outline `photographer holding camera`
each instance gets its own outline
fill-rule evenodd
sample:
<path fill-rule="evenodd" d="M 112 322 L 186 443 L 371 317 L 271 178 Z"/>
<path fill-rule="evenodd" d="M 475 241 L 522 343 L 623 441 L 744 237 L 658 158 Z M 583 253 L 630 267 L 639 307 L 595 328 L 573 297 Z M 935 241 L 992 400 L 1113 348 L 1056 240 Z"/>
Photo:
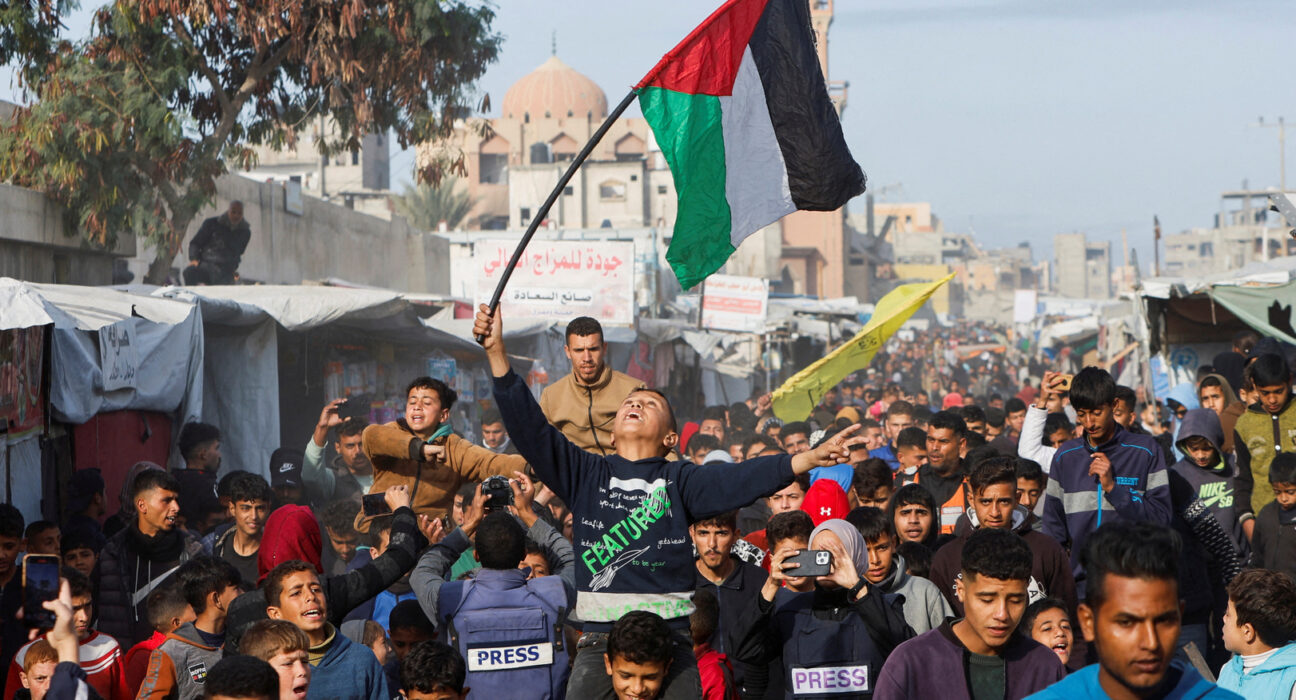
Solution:
<path fill-rule="evenodd" d="M 549 688 L 554 699 L 564 697 L 569 667 L 569 649 L 562 638 L 566 615 L 575 606 L 574 557 L 573 545 L 538 515 L 532 504 L 537 487 L 523 472 L 514 472 L 515 481 L 495 475 L 479 486 L 471 504 L 465 507 L 463 525 L 425 553 L 411 575 L 410 583 L 426 615 L 435 623 L 442 639 L 459 650 L 468 664 L 467 686 L 483 697 L 509 697 L 520 688 Z M 538 543 L 554 567 L 553 575 L 528 579 L 529 569 L 520 567 L 526 555 L 528 538 Z M 474 578 L 464 581 L 446 581 L 452 566 L 471 544 L 475 540 L 474 557 L 483 565 Z"/>

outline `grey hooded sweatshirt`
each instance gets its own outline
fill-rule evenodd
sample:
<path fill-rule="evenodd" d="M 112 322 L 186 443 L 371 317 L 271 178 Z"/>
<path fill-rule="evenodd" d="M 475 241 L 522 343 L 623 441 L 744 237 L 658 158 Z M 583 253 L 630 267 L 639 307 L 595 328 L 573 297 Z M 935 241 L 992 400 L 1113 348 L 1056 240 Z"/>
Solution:
<path fill-rule="evenodd" d="M 896 595 L 903 596 L 902 612 L 906 621 L 916 634 L 922 634 L 937 627 L 948 617 L 952 617 L 954 613 L 935 584 L 924 578 L 909 575 L 906 571 L 906 563 L 903 557 L 897 554 L 893 560 L 892 572 L 878 586 L 889 596 Z"/>

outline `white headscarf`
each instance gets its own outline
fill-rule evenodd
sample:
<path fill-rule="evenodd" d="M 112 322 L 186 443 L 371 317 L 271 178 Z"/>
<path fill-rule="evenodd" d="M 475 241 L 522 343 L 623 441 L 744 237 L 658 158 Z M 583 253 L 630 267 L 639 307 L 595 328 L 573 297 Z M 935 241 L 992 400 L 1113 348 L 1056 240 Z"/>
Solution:
<path fill-rule="evenodd" d="M 865 572 L 868 568 L 868 555 L 867 546 L 862 536 L 856 528 L 847 521 L 840 519 L 831 519 L 823 522 L 812 531 L 809 542 L 813 548 L 815 539 L 821 532 L 830 531 L 837 536 L 846 552 L 852 561 L 857 572 Z"/>

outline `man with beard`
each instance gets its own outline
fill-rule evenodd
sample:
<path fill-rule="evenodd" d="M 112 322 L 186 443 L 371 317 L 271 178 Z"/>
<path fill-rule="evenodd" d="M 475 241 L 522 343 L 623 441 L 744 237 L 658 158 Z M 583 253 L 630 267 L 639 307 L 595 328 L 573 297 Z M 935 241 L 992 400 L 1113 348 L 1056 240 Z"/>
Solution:
<path fill-rule="evenodd" d="M 570 321 L 566 328 L 564 350 L 573 367 L 570 373 L 544 389 L 539 404 L 548 421 L 581 449 L 604 456 L 614 453 L 611 443 L 612 423 L 623 399 L 632 391 L 644 388 L 644 383 L 606 365 L 607 346 L 601 325 L 597 320 L 589 317 L 579 317 Z"/>
<path fill-rule="evenodd" d="M 719 603 L 719 623 L 710 645 L 713 650 L 731 657 L 763 656 L 766 650 L 758 648 L 746 649 L 739 653 L 741 638 L 738 634 L 738 618 L 755 607 L 768 575 L 761 567 L 746 563 L 730 552 L 738 539 L 736 510 L 695 522 L 689 526 L 689 532 L 697 553 L 697 589 L 711 588 Z M 768 677 L 766 665 L 755 665 L 734 660 L 734 680 L 742 698 L 763 698 L 767 687 Z M 749 642 L 760 645 L 764 637 Z"/>
<path fill-rule="evenodd" d="M 205 220 L 189 244 L 189 263 L 182 275 L 187 286 L 204 284 L 221 285 L 234 284 L 238 278 L 237 270 L 250 239 L 250 226 L 243 217 L 244 209 L 242 202 L 236 200 L 231 202 L 226 213 Z"/>
<path fill-rule="evenodd" d="M 344 499 L 358 501 L 372 487 L 374 479 L 373 467 L 362 448 L 362 434 L 368 423 L 358 418 L 342 418 L 339 409 L 348 402 L 344 399 L 338 399 L 326 405 L 305 448 L 302 475 L 312 501 L 318 504 Z M 324 465 L 324 450 L 330 430 L 336 435 L 333 444 L 335 455 L 329 468 Z"/>

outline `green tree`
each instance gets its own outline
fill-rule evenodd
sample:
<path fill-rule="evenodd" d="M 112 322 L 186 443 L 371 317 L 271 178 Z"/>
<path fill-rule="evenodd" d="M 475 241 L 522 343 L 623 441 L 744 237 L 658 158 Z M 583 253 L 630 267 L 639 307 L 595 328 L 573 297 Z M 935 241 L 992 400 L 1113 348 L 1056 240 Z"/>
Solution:
<path fill-rule="evenodd" d="M 465 220 L 477 201 L 466 192 L 456 190 L 458 178 L 448 178 L 435 185 L 421 184 L 416 186 L 406 185 L 403 195 L 393 197 L 393 203 L 397 212 L 406 218 L 412 225 L 425 230 L 437 230 L 441 221 L 445 221 L 448 229 L 455 229 Z"/>
<path fill-rule="evenodd" d="M 393 131 L 400 146 L 449 138 L 455 117 L 465 112 L 471 86 L 497 56 L 501 39 L 491 28 L 493 9 L 472 0 L 117 0 L 96 12 L 91 38 L 76 42 L 56 40 L 51 27 L 68 0 L 20 0 L 0 8 L 0 59 L 22 62 L 22 81 L 33 103 L 0 132 L 0 179 L 41 190 L 65 208 L 68 233 L 79 231 L 93 244 L 110 245 L 118 232 L 132 232 L 158 250 L 146 280 L 162 283 L 195 215 L 214 200 L 215 180 L 234 166 L 248 169 L 255 164 L 252 146 L 287 147 L 307 120 L 325 114 L 337 127 L 337 136 L 319 144 L 327 156 L 358 147 L 365 133 Z M 419 163 L 418 181 L 437 184 L 445 174 L 467 174 L 461 152 Z"/>

